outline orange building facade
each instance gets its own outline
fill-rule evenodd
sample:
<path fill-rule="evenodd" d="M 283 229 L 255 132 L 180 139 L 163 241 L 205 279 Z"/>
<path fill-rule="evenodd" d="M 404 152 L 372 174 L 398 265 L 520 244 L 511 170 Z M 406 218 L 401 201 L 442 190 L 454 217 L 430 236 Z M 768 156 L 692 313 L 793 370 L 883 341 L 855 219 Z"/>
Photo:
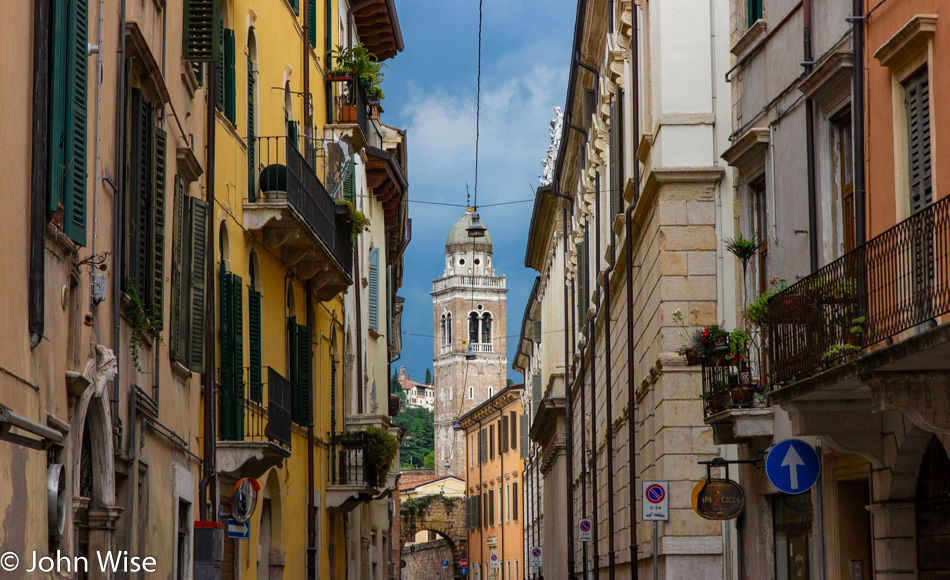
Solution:
<path fill-rule="evenodd" d="M 459 419 L 460 425 L 465 434 L 466 465 L 465 469 L 467 549 L 469 564 L 469 576 L 479 580 L 499 580 L 522 578 L 524 565 L 523 538 L 522 474 L 525 433 L 522 410 L 525 392 L 523 384 L 510 385 Z"/>

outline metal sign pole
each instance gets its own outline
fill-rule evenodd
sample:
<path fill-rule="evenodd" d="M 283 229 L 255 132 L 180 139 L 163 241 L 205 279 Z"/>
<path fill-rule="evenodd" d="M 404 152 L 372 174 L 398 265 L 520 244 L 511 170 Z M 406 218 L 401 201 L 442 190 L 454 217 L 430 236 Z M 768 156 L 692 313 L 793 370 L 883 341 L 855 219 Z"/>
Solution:
<path fill-rule="evenodd" d="M 653 520 L 653 564 L 654 580 L 658 580 L 658 524 L 657 520 Z"/>

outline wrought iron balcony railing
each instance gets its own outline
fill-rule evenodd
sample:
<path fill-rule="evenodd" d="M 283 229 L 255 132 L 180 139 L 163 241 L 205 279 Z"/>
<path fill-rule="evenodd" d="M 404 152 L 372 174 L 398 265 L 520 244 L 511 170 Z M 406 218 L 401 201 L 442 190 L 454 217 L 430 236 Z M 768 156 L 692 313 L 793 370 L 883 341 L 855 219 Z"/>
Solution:
<path fill-rule="evenodd" d="M 218 368 L 218 409 L 219 439 L 225 441 L 249 441 L 272 442 L 289 449 L 291 445 L 291 383 L 270 367 L 254 368 L 246 367 L 236 372 L 226 368 Z"/>
<path fill-rule="evenodd" d="M 761 369 L 754 357 L 750 357 L 748 353 L 755 353 L 758 349 L 752 349 L 742 358 L 730 357 L 729 347 L 723 347 L 718 351 L 710 352 L 701 359 L 703 396 L 705 417 L 710 417 L 728 409 L 737 408 L 751 408 L 764 393 L 764 386 L 760 381 Z M 762 399 L 764 405 L 768 399 Z"/>
<path fill-rule="evenodd" d="M 808 376 L 820 369 L 856 356 L 871 345 L 900 338 L 901 333 L 926 324 L 935 324 L 938 317 L 950 312 L 950 197 L 945 197 L 771 298 L 768 303 L 769 363 L 773 386 L 780 387 Z"/>
<path fill-rule="evenodd" d="M 370 459 L 368 450 L 369 446 L 369 434 L 363 431 L 349 431 L 332 436 L 331 457 L 335 457 L 335 462 L 331 469 L 331 485 L 359 486 L 376 488 L 378 484 L 378 472 L 377 467 Z"/>
<path fill-rule="evenodd" d="M 255 159 L 262 168 L 248 203 L 265 203 L 282 200 L 286 200 L 312 232 L 324 243 L 337 263 L 341 266 L 348 276 L 352 276 L 352 227 L 337 214 L 335 201 L 322 182 L 330 183 L 339 199 L 341 192 L 338 166 L 345 166 L 345 159 L 333 159 L 346 155 L 335 151 L 336 144 L 319 139 L 293 135 L 289 137 L 260 137 L 256 139 Z M 324 174 L 323 182 L 317 175 Z"/>
<path fill-rule="evenodd" d="M 369 117 L 368 113 L 369 103 L 360 83 L 350 80 L 333 83 L 333 101 L 336 106 L 332 112 L 333 124 L 355 124 L 359 126 L 364 136 L 369 136 Z"/>

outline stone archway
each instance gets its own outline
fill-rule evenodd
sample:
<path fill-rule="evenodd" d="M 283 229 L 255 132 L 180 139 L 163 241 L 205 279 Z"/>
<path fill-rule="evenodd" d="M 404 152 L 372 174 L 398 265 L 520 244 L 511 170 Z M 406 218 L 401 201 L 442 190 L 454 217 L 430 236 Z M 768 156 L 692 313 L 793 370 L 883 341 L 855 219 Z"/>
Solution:
<path fill-rule="evenodd" d="M 452 563 L 450 567 L 455 579 L 460 580 L 464 578 L 458 567 L 459 560 L 467 556 L 467 531 L 465 525 L 465 497 L 448 497 L 440 495 L 426 495 L 402 501 L 400 508 L 401 525 L 400 530 L 400 554 L 402 554 L 408 541 L 412 541 L 417 532 L 428 530 L 438 533 L 445 541 L 452 553 Z"/>

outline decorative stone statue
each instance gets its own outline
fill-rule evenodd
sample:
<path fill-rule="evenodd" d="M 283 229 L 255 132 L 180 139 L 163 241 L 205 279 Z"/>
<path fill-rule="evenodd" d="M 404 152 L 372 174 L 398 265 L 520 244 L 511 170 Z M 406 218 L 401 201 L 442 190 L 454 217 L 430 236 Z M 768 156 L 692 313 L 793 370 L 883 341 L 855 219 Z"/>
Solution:
<path fill-rule="evenodd" d="M 550 123 L 551 127 L 549 131 L 551 143 L 548 149 L 546 158 L 541 161 L 543 168 L 542 172 L 539 176 L 539 181 L 543 186 L 550 185 L 553 180 L 555 167 L 561 139 L 563 127 L 563 114 L 560 107 L 554 107 L 555 116 Z"/>
<path fill-rule="evenodd" d="M 105 391 L 107 385 L 113 381 L 117 373 L 117 368 L 116 357 L 112 350 L 102 345 L 96 345 L 96 359 L 95 374 L 90 377 L 91 381 L 95 386 L 95 397 L 101 397 Z"/>

